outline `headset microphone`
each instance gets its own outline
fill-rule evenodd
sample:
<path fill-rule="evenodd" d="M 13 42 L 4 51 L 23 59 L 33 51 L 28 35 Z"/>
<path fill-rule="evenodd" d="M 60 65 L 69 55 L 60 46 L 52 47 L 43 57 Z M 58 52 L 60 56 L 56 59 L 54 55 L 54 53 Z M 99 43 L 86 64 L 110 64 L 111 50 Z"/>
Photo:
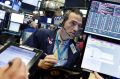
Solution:
<path fill-rule="evenodd" d="M 62 27 L 64 29 L 68 36 L 70 36 L 70 34 L 68 34 L 68 31 L 67 33 L 66 28 Z"/>

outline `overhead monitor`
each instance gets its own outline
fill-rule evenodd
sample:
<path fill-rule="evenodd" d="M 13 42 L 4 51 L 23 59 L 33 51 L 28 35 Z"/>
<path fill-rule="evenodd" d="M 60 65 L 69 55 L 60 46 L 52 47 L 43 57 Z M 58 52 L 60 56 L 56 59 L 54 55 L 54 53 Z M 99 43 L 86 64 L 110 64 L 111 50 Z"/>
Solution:
<path fill-rule="evenodd" d="M 14 2 L 13 7 L 12 5 L 13 10 L 18 11 L 19 11 L 19 10 L 21 6 L 22 2 L 17 0 L 14 0 Z"/>
<path fill-rule="evenodd" d="M 93 34 L 109 38 L 120 40 L 120 4 L 113 2 L 106 1 L 92 0 L 90 8 L 88 14 L 86 23 L 84 32 L 91 34 Z"/>
<path fill-rule="evenodd" d="M 20 24 L 19 23 L 11 22 L 9 27 L 9 31 L 15 32 L 19 32 L 20 28 Z"/>
<path fill-rule="evenodd" d="M 21 2 L 28 4 L 35 6 L 37 6 L 38 2 L 38 0 L 24 0 Z"/>
<path fill-rule="evenodd" d="M 22 14 L 13 13 L 12 12 L 10 21 L 19 23 L 23 23 L 24 17 L 24 15 Z"/>
<path fill-rule="evenodd" d="M 4 19 L 5 15 L 6 12 L 2 10 L 0 10 L 0 19 Z"/>
<path fill-rule="evenodd" d="M 81 67 L 85 69 L 86 69 L 102 73 L 108 75 L 113 76 L 119 78 L 120 78 L 120 50 L 119 52 L 120 48 L 120 44 L 117 44 L 112 42 L 104 41 L 95 37 L 91 36 L 88 36 L 87 42 L 86 45 L 84 54 Z"/>
<path fill-rule="evenodd" d="M 56 25 L 60 25 L 62 23 L 63 19 L 63 17 L 61 16 L 57 16 L 55 17 L 54 18 L 54 24 Z"/>

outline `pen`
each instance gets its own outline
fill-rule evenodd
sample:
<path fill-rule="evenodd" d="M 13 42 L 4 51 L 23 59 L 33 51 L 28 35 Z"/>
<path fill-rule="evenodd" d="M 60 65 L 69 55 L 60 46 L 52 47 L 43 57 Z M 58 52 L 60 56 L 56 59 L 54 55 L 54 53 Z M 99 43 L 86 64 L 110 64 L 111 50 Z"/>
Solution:
<path fill-rule="evenodd" d="M 11 67 L 12 66 L 12 62 L 8 62 L 9 67 Z"/>
<path fill-rule="evenodd" d="M 11 68 L 9 67 L 11 67 L 13 63 L 12 62 L 8 62 L 8 66 L 6 70 L 5 71 L 5 72 L 9 71 L 7 70 Z"/>
<path fill-rule="evenodd" d="M 47 56 L 46 52 L 45 54 L 44 52 L 45 56 Z"/>

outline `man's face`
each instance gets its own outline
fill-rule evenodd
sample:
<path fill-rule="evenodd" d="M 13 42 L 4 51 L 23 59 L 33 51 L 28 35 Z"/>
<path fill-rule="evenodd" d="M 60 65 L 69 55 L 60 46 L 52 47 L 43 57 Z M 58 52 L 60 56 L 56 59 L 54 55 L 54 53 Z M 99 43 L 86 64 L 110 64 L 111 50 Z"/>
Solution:
<path fill-rule="evenodd" d="M 72 39 L 73 38 L 74 38 L 76 34 L 76 33 L 79 29 L 80 27 L 81 29 L 82 21 L 82 17 L 79 15 L 74 13 L 70 13 L 70 14 L 67 21 L 65 22 L 64 27 L 66 31 Z"/>

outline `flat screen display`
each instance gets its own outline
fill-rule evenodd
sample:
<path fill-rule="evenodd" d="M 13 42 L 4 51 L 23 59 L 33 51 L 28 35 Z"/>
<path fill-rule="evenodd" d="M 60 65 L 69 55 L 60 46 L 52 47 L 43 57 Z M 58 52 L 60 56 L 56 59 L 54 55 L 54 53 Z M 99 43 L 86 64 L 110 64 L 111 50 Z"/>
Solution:
<path fill-rule="evenodd" d="M 120 78 L 120 45 L 115 43 L 110 42 L 101 40 L 91 36 L 88 36 L 87 42 L 86 45 L 84 54 L 81 67 L 89 70 L 95 71 L 108 75 L 113 76 L 119 78 Z"/>
<path fill-rule="evenodd" d="M 11 22 L 9 27 L 9 31 L 18 32 L 19 32 L 20 28 L 20 24 L 19 23 Z"/>
<path fill-rule="evenodd" d="M 6 63 L 7 65 L 9 61 L 17 57 L 21 58 L 23 62 L 27 65 L 35 55 L 35 52 L 30 51 L 19 47 L 13 46 L 12 45 L 10 46 L 0 54 L 0 67 L 2 67 L 6 65 Z"/>
<path fill-rule="evenodd" d="M 14 3 L 13 8 L 12 6 L 13 10 L 18 11 L 19 11 L 20 8 L 22 3 L 20 2 L 22 1 L 19 1 L 15 0 Z"/>
<path fill-rule="evenodd" d="M 19 23 L 23 23 L 24 17 L 24 15 L 22 14 L 13 13 L 12 12 L 10 21 Z"/>
<path fill-rule="evenodd" d="M 88 12 L 87 20 L 86 23 L 84 32 L 97 35 L 109 38 L 120 40 L 120 4 L 115 3 L 106 1 L 102 1 L 102 2 L 100 1 L 92 0 L 90 8 Z"/>
<path fill-rule="evenodd" d="M 38 0 L 24 0 L 21 2 L 28 4 L 35 6 L 37 6 L 38 2 Z"/>
<path fill-rule="evenodd" d="M 63 17 L 61 16 L 57 16 L 55 17 L 54 18 L 54 24 L 56 25 L 60 25 L 62 23 L 63 19 Z"/>

